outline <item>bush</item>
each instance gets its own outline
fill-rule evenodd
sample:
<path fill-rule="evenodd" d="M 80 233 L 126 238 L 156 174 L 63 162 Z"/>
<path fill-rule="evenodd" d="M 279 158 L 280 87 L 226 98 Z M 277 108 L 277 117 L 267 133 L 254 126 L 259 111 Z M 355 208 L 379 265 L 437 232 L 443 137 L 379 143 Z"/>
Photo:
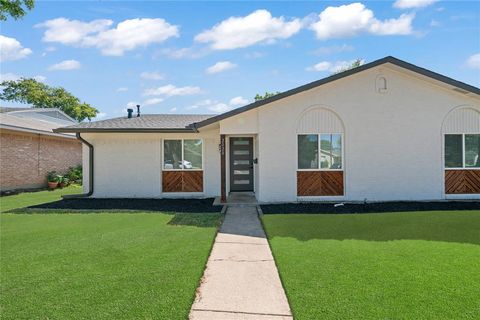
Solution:
<path fill-rule="evenodd" d="M 82 166 L 78 166 L 76 167 L 70 167 L 65 175 L 66 178 L 71 182 L 81 183 L 83 174 L 82 173 Z"/>
<path fill-rule="evenodd" d="M 50 182 L 58 182 L 58 176 L 56 172 L 57 171 L 51 171 L 47 173 L 47 181 Z"/>

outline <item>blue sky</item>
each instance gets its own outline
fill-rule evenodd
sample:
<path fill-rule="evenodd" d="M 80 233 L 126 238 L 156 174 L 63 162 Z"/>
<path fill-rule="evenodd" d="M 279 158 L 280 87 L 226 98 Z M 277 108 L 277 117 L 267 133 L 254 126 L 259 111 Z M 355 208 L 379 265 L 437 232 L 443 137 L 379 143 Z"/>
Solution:
<path fill-rule="evenodd" d="M 276 2 L 126 2 L 94 1 L 72 2 L 37 1 L 36 8 L 22 20 L 2 22 L 1 33 L 1 79 L 14 79 L 20 77 L 34 77 L 50 85 L 63 87 L 101 111 L 99 118 L 122 117 L 127 106 L 140 103 L 144 113 L 219 113 L 251 102 L 256 93 L 268 91 L 283 91 L 327 76 L 352 60 L 360 58 L 368 62 L 391 55 L 473 85 L 480 86 L 480 2 L 469 1 L 398 0 L 351 2 L 344 1 Z M 3 101 L 2 105 L 15 105 Z"/>

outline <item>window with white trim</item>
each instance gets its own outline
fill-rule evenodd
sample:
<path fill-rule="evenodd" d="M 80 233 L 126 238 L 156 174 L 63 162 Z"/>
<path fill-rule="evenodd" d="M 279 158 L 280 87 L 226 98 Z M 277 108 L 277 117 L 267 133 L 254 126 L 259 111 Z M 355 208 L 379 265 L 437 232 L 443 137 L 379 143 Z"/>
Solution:
<path fill-rule="evenodd" d="M 334 133 L 323 134 L 299 134 L 297 143 L 298 149 L 298 170 L 342 170 L 342 156 L 343 152 L 342 141 L 342 134 Z"/>
<path fill-rule="evenodd" d="M 444 149 L 444 154 L 445 168 L 456 168 L 460 169 L 465 168 L 480 168 L 480 134 L 445 134 Z"/>
<path fill-rule="evenodd" d="M 164 170 L 202 170 L 203 152 L 203 143 L 201 139 L 165 139 L 163 142 L 163 166 Z"/>

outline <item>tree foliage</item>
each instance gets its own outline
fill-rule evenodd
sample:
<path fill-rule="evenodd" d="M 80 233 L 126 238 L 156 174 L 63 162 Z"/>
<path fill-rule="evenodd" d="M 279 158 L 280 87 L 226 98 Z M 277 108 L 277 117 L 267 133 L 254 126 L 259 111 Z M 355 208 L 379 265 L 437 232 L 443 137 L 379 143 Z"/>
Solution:
<path fill-rule="evenodd" d="M 86 103 L 81 101 L 63 88 L 61 87 L 52 87 L 32 79 L 22 78 L 15 81 L 4 81 L 0 84 L 3 88 L 0 98 L 1 100 L 12 101 L 28 104 L 35 108 L 57 108 L 61 110 L 71 117 L 79 121 L 82 121 L 86 119 L 90 120 L 96 116 L 99 111 L 95 108 Z"/>
<path fill-rule="evenodd" d="M 349 70 L 359 67 L 365 63 L 366 62 L 362 59 L 357 59 L 350 64 L 350 65 L 340 69 L 333 73 L 336 74 Z"/>
<path fill-rule="evenodd" d="M 273 93 L 269 92 L 265 92 L 264 96 L 257 93 L 255 97 L 254 98 L 255 101 L 258 101 L 266 99 L 276 95 L 280 93 L 280 92 L 276 91 L 278 92 Z"/>
<path fill-rule="evenodd" d="M 32 10 L 34 7 L 34 0 L 0 0 L 0 21 L 6 21 L 8 16 L 10 16 L 16 20 L 23 17 L 26 13 L 27 10 Z"/>

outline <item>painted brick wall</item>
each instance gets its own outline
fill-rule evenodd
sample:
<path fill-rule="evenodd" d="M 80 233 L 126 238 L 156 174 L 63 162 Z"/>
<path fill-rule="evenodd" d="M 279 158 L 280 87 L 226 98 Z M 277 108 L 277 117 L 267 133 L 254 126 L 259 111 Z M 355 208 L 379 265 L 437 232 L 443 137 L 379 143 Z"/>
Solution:
<path fill-rule="evenodd" d="M 46 173 L 54 170 L 60 173 L 64 173 L 70 166 L 82 165 L 82 154 L 81 143 L 77 140 L 43 135 L 15 132 L 17 131 L 2 130 L 0 133 L 0 191 L 19 189 L 46 187 Z"/>

